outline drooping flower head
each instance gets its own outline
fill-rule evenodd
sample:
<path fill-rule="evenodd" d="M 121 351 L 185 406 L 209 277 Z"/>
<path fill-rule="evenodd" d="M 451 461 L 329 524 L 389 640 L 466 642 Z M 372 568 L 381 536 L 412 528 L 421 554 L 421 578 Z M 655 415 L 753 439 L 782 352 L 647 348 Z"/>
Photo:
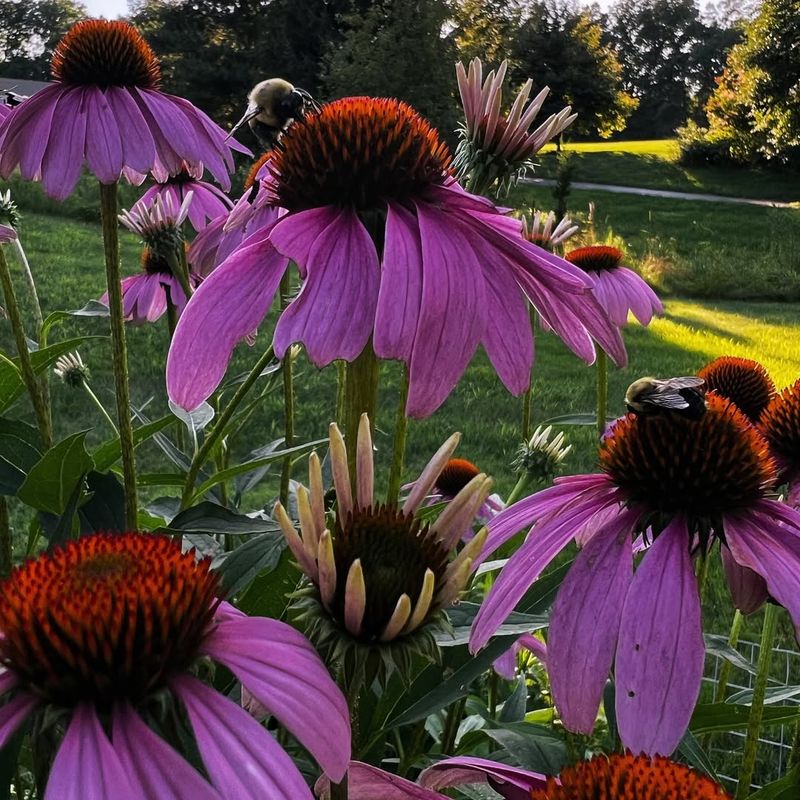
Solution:
<path fill-rule="evenodd" d="M 776 459 L 780 472 L 779 481 L 789 483 L 788 502 L 800 508 L 800 379 L 773 397 L 760 417 L 760 428 L 769 443 L 770 448 Z"/>
<path fill-rule="evenodd" d="M 52 62 L 53 82 L 13 109 L 0 124 L 0 177 L 7 179 L 17 166 L 24 179 L 41 181 L 46 193 L 61 201 L 73 191 L 85 163 L 101 183 L 111 184 L 125 174 L 133 183 L 141 183 L 147 175 L 166 176 L 179 173 L 184 162 L 196 170 L 205 167 L 226 190 L 230 185 L 229 173 L 233 170 L 232 148 L 241 149 L 234 141 L 226 141 L 226 133 L 190 102 L 160 91 L 161 71 L 158 59 L 137 30 L 124 21 L 84 20 L 73 26 L 56 48 Z"/>
<path fill-rule="evenodd" d="M 152 204 L 158 196 L 178 208 L 182 206 L 190 192 L 193 198 L 188 207 L 188 221 L 198 233 L 203 230 L 210 221 L 230 211 L 232 203 L 220 189 L 212 184 L 202 180 L 202 167 L 198 168 L 185 164 L 178 174 L 167 176 L 150 187 L 139 200 L 144 204 Z"/>
<path fill-rule="evenodd" d="M 533 789 L 530 795 L 531 800 L 637 800 L 731 800 L 723 787 L 708 777 L 683 765 L 662 757 L 649 758 L 643 755 L 613 754 L 609 756 L 601 755 L 564 769 L 558 779 L 550 777 L 545 787 Z"/>
<path fill-rule="evenodd" d="M 776 388 L 765 367 L 756 361 L 732 356 L 722 356 L 710 362 L 698 371 L 698 377 L 703 378 L 708 392 L 713 392 L 734 402 L 741 411 L 754 423 L 758 422 L 760 416 L 776 392 Z"/>
<path fill-rule="evenodd" d="M 552 252 L 579 231 L 579 226 L 573 223 L 571 219 L 567 216 L 562 217 L 556 225 L 556 215 L 552 210 L 545 216 L 542 212 L 536 211 L 529 221 L 526 216 L 522 216 L 523 228 L 523 234 L 528 241 Z"/>
<path fill-rule="evenodd" d="M 406 361 L 411 372 L 407 414 L 424 418 L 443 404 L 481 344 L 505 386 L 517 395 L 529 386 L 533 353 L 528 298 L 543 319 L 582 359 L 594 360 L 594 339 L 620 363 L 626 358 L 620 335 L 591 294 L 592 280 L 577 268 L 523 239 L 520 222 L 508 217 L 487 200 L 467 193 L 450 176 L 450 155 L 434 129 L 407 104 L 389 99 L 358 97 L 338 100 L 296 122 L 282 136 L 267 163 L 265 184 L 274 205 L 289 213 L 253 232 L 199 289 L 177 329 L 168 360 L 167 385 L 171 400 L 186 408 L 194 408 L 207 398 L 220 382 L 235 344 L 257 327 L 269 309 L 289 259 L 297 263 L 304 286 L 279 318 L 274 335 L 275 354 L 282 355 L 292 343 L 302 342 L 312 362 L 322 367 L 337 359 L 354 360 L 371 340 L 377 357 Z"/>
<path fill-rule="evenodd" d="M 183 554 L 178 541 L 155 534 L 92 534 L 44 554 L 14 570 L 2 587 L 4 601 L 0 610 L 0 659 L 5 669 L 0 675 L 0 690 L 10 699 L 0 709 L 0 736 L 3 746 L 30 715 L 40 712 L 43 725 L 62 720 L 67 729 L 55 757 L 45 793 L 46 800 L 71 800 L 88 796 L 102 800 L 190 800 L 241 797 L 312 798 L 300 772 L 272 736 L 235 703 L 194 676 L 197 662 L 205 656 L 217 660 L 246 682 L 250 692 L 303 743 L 334 778 L 344 774 L 349 756 L 349 724 L 346 703 L 310 644 L 289 626 L 271 619 L 247 617 L 219 599 L 220 584 L 207 559 L 197 561 L 193 552 Z M 208 781 L 180 753 L 180 741 L 166 741 L 152 729 L 164 704 L 183 707 Z M 320 723 L 330 731 L 330 738 L 317 736 Z"/>
<path fill-rule="evenodd" d="M 351 478 L 344 441 L 335 423 L 330 425 L 330 452 L 336 499 L 334 519 L 326 519 L 320 462 L 315 453 L 309 458 L 309 489 L 298 488 L 299 532 L 279 503 L 274 511 L 298 564 L 314 587 L 301 607 L 307 610 L 311 627 L 320 646 L 343 646 L 353 643 L 367 649 L 399 642 L 397 664 L 410 647 L 425 653 L 433 645 L 431 633 L 442 621 L 442 612 L 458 598 L 466 583 L 472 561 L 485 542 L 485 530 L 464 547 L 454 559 L 449 559 L 463 532 L 489 493 L 491 480 L 479 472 L 431 525 L 415 515 L 460 439 L 454 433 L 433 456 L 403 504 L 382 504 L 375 498 L 372 442 L 367 415 L 362 416 L 358 434 L 355 475 Z"/>
<path fill-rule="evenodd" d="M 630 311 L 642 325 L 648 325 L 654 315 L 663 315 L 663 307 L 661 301 L 647 283 L 636 273 L 623 265 L 623 254 L 618 248 L 602 245 L 594 245 L 579 248 L 568 252 L 565 257 L 570 262 L 590 274 L 595 280 L 593 291 L 595 296 L 615 324 L 621 327 L 627 324 Z"/>
<path fill-rule="evenodd" d="M 141 273 L 122 279 L 121 284 L 125 319 L 136 324 L 157 321 L 167 310 L 169 301 L 181 313 L 187 302 L 186 294 L 178 274 L 183 269 L 182 256 L 186 250 L 181 226 L 187 217 L 194 196 L 190 191 L 179 206 L 171 194 L 155 195 L 149 201 L 142 197 L 129 211 L 125 211 L 118 217 L 124 226 L 141 237 L 144 245 L 141 257 Z M 199 277 L 192 273 L 188 274 L 189 285 L 193 288 L 199 284 Z M 100 300 L 105 303 L 109 300 L 106 292 Z"/>
<path fill-rule="evenodd" d="M 482 559 L 533 521 L 533 531 L 501 571 L 475 621 L 470 647 L 481 648 L 548 564 L 574 539 L 583 546 L 560 588 L 550 615 L 547 659 L 554 701 L 568 730 L 591 733 L 608 673 L 615 662 L 616 710 L 622 742 L 634 752 L 670 754 L 685 732 L 699 692 L 705 656 L 693 557 L 719 545 L 727 582 L 736 606 L 747 614 L 757 609 L 769 596 L 786 607 L 796 626 L 800 625 L 800 513 L 767 496 L 778 473 L 766 440 L 732 402 L 711 393 L 704 416 L 696 421 L 675 414 L 647 417 L 628 415 L 617 422 L 600 445 L 601 474 L 557 478 L 554 486 L 514 504 L 489 523 L 490 534 Z M 634 543 L 641 537 L 648 546 L 634 575 Z"/>
<path fill-rule="evenodd" d="M 530 78 L 523 84 L 508 114 L 502 115 L 502 86 L 509 63 L 504 60 L 497 71 L 491 70 L 484 80 L 482 63 L 477 57 L 470 62 L 468 73 L 460 62 L 456 66 L 457 79 L 466 121 L 459 131 L 461 136 L 454 165 L 459 179 L 469 179 L 468 185 L 476 185 L 478 193 L 486 191 L 497 181 L 500 192 L 506 191 L 533 167 L 532 158 L 546 143 L 566 129 L 577 117 L 568 106 L 549 117 L 534 130 L 530 129 L 550 90 L 546 86 L 529 102 L 533 82 Z"/>

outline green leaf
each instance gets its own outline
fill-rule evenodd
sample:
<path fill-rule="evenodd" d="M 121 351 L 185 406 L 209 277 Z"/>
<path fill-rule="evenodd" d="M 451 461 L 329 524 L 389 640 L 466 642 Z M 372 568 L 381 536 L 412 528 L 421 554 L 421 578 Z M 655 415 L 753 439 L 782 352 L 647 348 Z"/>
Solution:
<path fill-rule="evenodd" d="M 719 779 L 707 755 L 693 734 L 687 730 L 678 746 L 678 752 L 686 762 L 686 763 L 704 773 L 719 783 Z"/>
<path fill-rule="evenodd" d="M 75 489 L 93 466 L 93 461 L 85 447 L 86 430 L 72 435 L 57 444 L 43 455 L 41 459 L 33 466 L 16 495 L 26 504 L 40 511 L 45 511 L 59 516 L 63 514 Z"/>
<path fill-rule="evenodd" d="M 289 605 L 291 595 L 298 585 L 302 574 L 295 564 L 293 557 L 287 547 L 282 554 L 278 564 L 274 570 L 264 572 L 258 575 L 238 600 L 237 607 L 249 616 L 263 616 L 275 619 L 282 619 L 285 615 Z"/>
<path fill-rule="evenodd" d="M 524 677 L 520 676 L 517 680 L 514 690 L 504 703 L 500 712 L 499 721 L 505 723 L 519 722 L 523 720 L 526 714 L 528 694 L 526 681 Z"/>
<path fill-rule="evenodd" d="M 766 689 L 764 703 L 770 705 L 784 701 L 800 695 L 800 686 L 786 686 L 770 687 Z M 753 689 L 746 689 L 738 692 L 725 699 L 728 704 L 739 704 L 748 706 L 752 704 Z"/>
<path fill-rule="evenodd" d="M 111 468 L 119 459 L 121 455 L 121 449 L 119 437 L 114 437 L 100 445 L 92 454 L 97 472 L 103 472 Z M 174 418 L 170 414 L 160 419 L 141 426 L 133 431 L 133 443 L 135 447 L 152 437 L 174 422 Z"/>
<path fill-rule="evenodd" d="M 169 524 L 167 529 L 171 532 L 180 533 L 225 534 L 237 535 L 271 533 L 280 530 L 279 525 L 270 519 L 253 518 L 235 513 L 213 502 L 204 501 L 179 513 Z"/>
<path fill-rule="evenodd" d="M 80 532 L 85 533 L 95 531 L 124 531 L 126 527 L 125 514 L 125 500 L 123 486 L 114 473 L 102 473 L 93 470 L 87 474 L 86 482 L 90 497 L 79 509 L 79 516 L 82 523 Z"/>
<path fill-rule="evenodd" d="M 214 487 L 239 475 L 246 473 L 290 456 L 299 456 L 309 452 L 314 448 L 326 442 L 327 438 L 317 440 L 274 452 L 269 455 L 259 459 L 254 459 L 218 472 L 214 474 L 197 489 L 194 496 L 198 498 Z"/>
<path fill-rule="evenodd" d="M 0 494 L 9 495 L 14 495 L 25 480 L 26 474 L 41 457 L 41 443 L 37 429 L 21 421 L 4 419 L 0 418 Z"/>
<path fill-rule="evenodd" d="M 596 425 L 597 418 L 595 413 L 573 413 L 553 417 L 546 420 L 541 423 L 542 426 L 551 425 L 566 425 L 583 426 Z M 607 417 L 607 422 L 613 422 L 617 417 Z"/>
<path fill-rule="evenodd" d="M 564 741 L 548 727 L 522 722 L 516 722 L 485 730 L 486 735 L 502 747 L 512 757 L 513 762 L 525 769 L 536 772 L 548 774 L 558 774 L 567 763 L 568 757 Z"/>
<path fill-rule="evenodd" d="M 710 703 L 696 705 L 689 728 L 695 736 L 706 733 L 717 731 L 728 731 L 746 728 L 749 720 L 750 706 L 738 705 L 726 703 Z M 788 706 L 765 706 L 763 710 L 763 726 L 777 724 L 783 724 L 800 719 L 800 706 L 796 705 Z"/>
<path fill-rule="evenodd" d="M 446 611 L 452 627 L 452 632 L 446 631 L 437 635 L 437 642 L 444 647 L 462 645 L 468 643 L 472 623 L 480 608 L 479 604 L 464 601 Z M 538 630 L 548 626 L 548 615 L 534 615 L 512 612 L 497 630 L 495 635 L 502 636 L 515 634 L 520 635 Z"/>
<path fill-rule="evenodd" d="M 738 651 L 730 646 L 728 643 L 727 637 L 716 634 L 705 634 L 704 638 L 706 649 L 706 653 L 725 659 L 734 666 L 747 672 L 753 675 L 756 675 L 756 667 L 749 661 Z"/>
<path fill-rule="evenodd" d="M 753 794 L 749 796 L 748 800 L 796 800 L 800 795 L 800 766 L 796 766 L 781 778 L 763 787 Z"/>
<path fill-rule="evenodd" d="M 51 329 L 57 324 L 67 319 L 77 316 L 92 316 L 109 317 L 109 308 L 105 305 L 97 300 L 91 299 L 83 308 L 71 311 L 56 311 L 47 316 L 43 324 L 41 334 L 41 340 L 43 345 L 45 345 Z"/>
<path fill-rule="evenodd" d="M 231 597 L 249 585 L 262 571 L 275 569 L 286 546 L 285 537 L 279 532 L 262 534 L 253 538 L 225 555 L 224 559 L 217 569 L 222 581 L 226 596 Z"/>
<path fill-rule="evenodd" d="M 137 475 L 137 485 L 143 487 L 147 486 L 166 487 L 183 487 L 185 480 L 185 476 L 177 473 L 146 473 Z"/>
<path fill-rule="evenodd" d="M 72 538 L 74 532 L 77 532 L 74 519 L 82 493 L 81 482 L 77 482 L 69 498 L 64 512 L 59 516 L 46 512 L 40 512 L 42 523 L 42 531 L 50 546 L 60 545 Z"/>

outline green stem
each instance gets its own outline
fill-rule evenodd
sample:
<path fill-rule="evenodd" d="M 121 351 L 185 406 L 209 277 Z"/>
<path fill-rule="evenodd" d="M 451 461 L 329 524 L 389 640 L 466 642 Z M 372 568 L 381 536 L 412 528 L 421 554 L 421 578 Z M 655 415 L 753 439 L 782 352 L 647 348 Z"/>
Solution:
<path fill-rule="evenodd" d="M 796 723 L 794 736 L 789 758 L 787 765 L 790 770 L 800 765 L 800 723 Z"/>
<path fill-rule="evenodd" d="M 89 385 L 84 380 L 83 385 L 84 389 L 101 414 L 113 431 L 115 435 L 119 435 L 118 430 L 113 420 L 99 399 Z"/>
<path fill-rule="evenodd" d="M 186 261 L 185 250 L 181 244 L 180 249 L 176 251 L 167 258 L 172 274 L 178 281 L 187 300 L 192 297 L 192 291 L 189 279 L 188 265 Z"/>
<path fill-rule="evenodd" d="M 724 702 L 727 690 L 728 683 L 733 666 L 729 660 L 723 660 L 719 675 L 714 698 L 715 703 Z M 731 626 L 728 639 L 728 645 L 735 649 L 738 643 L 739 638 L 744 619 L 744 615 L 738 610 L 736 610 Z"/>
<path fill-rule="evenodd" d="M 294 406 L 292 350 L 290 347 L 284 356 L 282 370 L 284 397 L 284 416 L 285 448 L 291 448 L 294 441 Z M 291 456 L 287 456 L 282 465 L 280 488 L 280 500 L 283 507 L 288 507 L 290 477 L 292 462 Z M 280 302 L 282 311 L 286 308 L 290 302 L 291 286 L 291 275 L 288 269 L 284 273 L 280 285 Z"/>
<path fill-rule="evenodd" d="M 135 460 L 130 405 L 127 350 L 122 300 L 118 230 L 118 183 L 100 184 L 100 200 L 111 330 L 112 356 L 125 497 L 126 525 L 131 531 L 138 527 L 138 509 Z"/>
<path fill-rule="evenodd" d="M 455 747 L 461 719 L 467 700 L 465 697 L 452 704 L 449 708 L 443 729 L 441 750 L 442 748 L 442 755 L 451 755 Z"/>
<path fill-rule="evenodd" d="M 335 414 L 337 425 L 343 430 L 345 423 L 344 413 L 345 405 L 345 391 L 347 376 L 347 363 L 342 360 L 336 361 L 337 374 L 336 416 Z"/>
<path fill-rule="evenodd" d="M 519 477 L 517 482 L 506 499 L 506 506 L 510 506 L 522 497 L 530 485 L 533 478 L 525 470 Z"/>
<path fill-rule="evenodd" d="M 10 574 L 13 562 L 13 549 L 7 498 L 4 496 L 0 496 L 0 577 L 5 578 Z"/>
<path fill-rule="evenodd" d="M 49 409 L 45 401 L 38 381 L 34 371 L 23 323 L 7 262 L 1 247 L 0 249 L 0 279 L 6 303 L 6 309 L 13 332 L 19 357 L 20 369 L 24 382 L 32 401 L 43 446 L 45 450 L 53 446 L 52 426 Z"/>
<path fill-rule="evenodd" d="M 244 381 L 240 384 L 235 393 L 211 429 L 207 434 L 202 444 L 193 457 L 185 482 L 181 502 L 181 510 L 186 509 L 190 505 L 193 498 L 195 484 L 201 468 L 207 459 L 213 448 L 225 431 L 227 425 L 238 407 L 274 356 L 273 349 L 271 345 L 258 360 Z"/>
<path fill-rule="evenodd" d="M 409 378 L 408 367 L 404 364 L 401 389 L 396 418 L 393 446 L 393 457 L 390 472 L 387 496 L 387 503 L 392 504 L 398 501 L 403 471 L 407 437 L 408 421 L 405 412 L 409 389 Z"/>
<path fill-rule="evenodd" d="M 348 800 L 348 777 L 346 774 L 341 782 L 337 784 L 331 783 L 330 790 L 330 800 Z"/>
<path fill-rule="evenodd" d="M 492 718 L 496 717 L 499 685 L 498 676 L 494 670 L 490 670 L 488 689 L 488 706 L 490 717 Z"/>
<path fill-rule="evenodd" d="M 598 436 L 602 437 L 605 431 L 608 403 L 608 360 L 605 352 L 599 345 L 596 347 L 597 355 L 597 405 L 596 420 Z"/>
<path fill-rule="evenodd" d="M 530 440 L 531 433 L 532 400 L 533 388 L 533 377 L 531 374 L 530 384 L 523 397 L 522 426 L 522 437 L 525 444 Z M 537 318 L 537 313 L 534 307 L 530 306 L 529 312 L 530 316 L 531 331 L 535 334 L 535 329 Z"/>
<path fill-rule="evenodd" d="M 749 795 L 756 764 L 759 734 L 761 728 L 766 690 L 769 677 L 773 646 L 777 624 L 777 606 L 773 603 L 766 603 L 765 608 L 757 669 L 754 685 L 746 737 L 738 778 L 735 800 L 743 800 Z"/>
<path fill-rule="evenodd" d="M 347 365 L 345 388 L 344 417 L 344 433 L 347 444 L 349 466 L 351 478 L 355 481 L 356 476 L 355 465 L 357 450 L 356 445 L 358 428 L 361 414 L 367 412 L 373 432 L 376 426 L 377 394 L 379 371 L 379 363 L 374 353 L 371 342 L 368 343 L 361 354 L 352 362 Z"/>

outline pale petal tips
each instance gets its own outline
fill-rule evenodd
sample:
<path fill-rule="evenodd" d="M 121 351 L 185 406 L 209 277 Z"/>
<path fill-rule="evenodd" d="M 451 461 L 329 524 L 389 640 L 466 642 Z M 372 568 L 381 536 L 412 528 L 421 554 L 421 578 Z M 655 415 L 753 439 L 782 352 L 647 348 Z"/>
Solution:
<path fill-rule="evenodd" d="M 337 513 L 344 519 L 353 509 L 353 501 L 347 457 L 347 451 L 343 436 L 336 423 L 330 423 L 329 430 L 330 454 L 334 485 L 337 498 Z"/>
<path fill-rule="evenodd" d="M 325 530 L 319 540 L 317 562 L 318 560 L 318 578 L 320 594 L 324 605 L 330 607 L 335 594 L 337 574 L 333 549 L 333 544 L 330 531 Z"/>
<path fill-rule="evenodd" d="M 291 551 L 303 572 L 315 582 L 318 577 L 318 571 L 314 559 L 310 557 L 304 542 L 281 503 L 277 502 L 274 508 L 274 515 L 277 520 Z"/>
<path fill-rule="evenodd" d="M 425 572 L 421 589 L 412 614 L 405 627 L 404 632 L 409 633 L 418 628 L 424 621 L 427 616 L 430 609 L 434 594 L 435 584 L 435 575 L 429 567 Z"/>
<path fill-rule="evenodd" d="M 386 642 L 390 641 L 399 636 L 406 626 L 412 611 L 412 606 L 411 601 L 408 595 L 403 593 L 398 600 L 392 615 L 383 632 L 380 638 L 381 641 Z"/>
<path fill-rule="evenodd" d="M 345 627 L 351 635 L 356 636 L 360 634 L 366 607 L 366 590 L 363 571 L 360 559 L 355 559 L 351 565 L 346 580 L 344 610 Z"/>
<path fill-rule="evenodd" d="M 363 509 L 371 507 L 373 503 L 374 479 L 373 445 L 368 415 L 364 413 L 360 416 L 358 432 L 356 469 L 357 475 L 357 498 L 358 506 Z"/>

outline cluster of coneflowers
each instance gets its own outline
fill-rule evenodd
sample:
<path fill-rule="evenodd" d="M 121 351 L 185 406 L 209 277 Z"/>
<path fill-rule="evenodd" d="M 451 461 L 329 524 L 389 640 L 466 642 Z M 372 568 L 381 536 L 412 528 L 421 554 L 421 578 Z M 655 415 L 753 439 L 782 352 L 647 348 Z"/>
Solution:
<path fill-rule="evenodd" d="M 390 98 L 352 97 L 331 101 L 289 126 L 253 168 L 236 203 L 226 197 L 238 144 L 188 101 L 162 92 L 159 60 L 127 23 L 92 20 L 76 24 L 55 50 L 52 84 L 12 110 L 0 105 L 0 177 L 17 170 L 58 200 L 69 196 L 85 166 L 100 182 L 121 450 L 130 531 L 82 536 L 17 566 L 3 584 L 0 608 L 0 747 L 28 724 L 49 768 L 40 789 L 46 799 L 311 798 L 311 787 L 292 757 L 294 738 L 320 766 L 317 792 L 335 798 L 443 798 L 448 788 L 479 783 L 508 799 L 708 800 L 725 796 L 716 782 L 668 759 L 686 729 L 699 690 L 704 650 L 694 563 L 718 545 L 735 604 L 748 614 L 770 598 L 800 621 L 800 515 L 770 494 L 781 481 L 800 495 L 800 383 L 778 395 L 751 367 L 729 361 L 706 368 L 707 410 L 702 419 L 624 417 L 616 422 L 600 446 L 601 474 L 569 477 L 504 509 L 486 474 L 454 453 L 459 437 L 450 436 L 400 498 L 399 474 L 383 500 L 374 466 L 374 407 L 362 385 L 379 360 L 400 360 L 408 377 L 403 417 L 428 417 L 446 401 L 481 345 L 504 386 L 515 395 L 529 391 L 534 351 L 532 313 L 587 364 L 608 354 L 620 366 L 627 361 L 621 331 L 631 313 L 646 326 L 662 304 L 615 247 L 585 245 L 561 254 L 577 226 L 548 214 L 518 221 L 484 195 L 520 180 L 540 148 L 575 119 L 568 108 L 532 128 L 547 92 L 529 100 L 532 82 L 524 84 L 508 114 L 500 113 L 505 64 L 484 79 L 479 61 L 457 71 L 466 119 L 455 160 L 436 130 L 408 104 Z M 286 504 L 277 503 L 273 515 L 302 574 L 286 621 L 245 615 L 233 605 L 210 561 L 167 536 L 139 532 L 123 321 L 152 322 L 168 313 L 172 336 L 165 372 L 172 403 L 192 413 L 218 390 L 235 347 L 269 319 L 278 293 L 283 305 L 275 320 L 271 347 L 280 359 L 298 342 L 316 366 L 348 362 L 343 431 L 331 424 L 328 448 L 332 493 L 317 453 L 310 454 L 308 484 L 295 487 L 296 520 Z M 475 619 L 471 647 L 482 647 L 549 563 L 573 540 L 581 549 L 552 607 L 547 642 L 524 635 L 495 667 L 500 675 L 513 676 L 515 652 L 523 646 L 545 661 L 563 726 L 589 734 L 613 665 L 620 736 L 629 753 L 583 760 L 549 777 L 476 756 L 439 760 L 412 781 L 353 758 L 351 715 L 358 715 L 358 688 L 409 674 L 414 657 L 437 660 L 450 609 L 469 589 L 473 572 L 489 554 L 531 523 L 532 531 L 504 568 Z M 116 184 L 154 182 L 120 222 L 144 241 L 140 273 L 119 281 Z M 518 453 L 519 488 L 552 478 L 569 449 L 539 428 Z M 88 372 L 78 356 L 58 363 L 64 382 L 88 388 Z M 27 344 L 22 336 L 21 369 L 37 410 L 44 399 L 26 371 Z M 295 297 L 281 289 L 293 263 L 303 284 Z M 16 239 L 16 221 L 0 217 L 0 245 Z M 241 706 L 269 716 L 274 734 Z M 206 170 L 222 188 L 203 181 Z"/>

